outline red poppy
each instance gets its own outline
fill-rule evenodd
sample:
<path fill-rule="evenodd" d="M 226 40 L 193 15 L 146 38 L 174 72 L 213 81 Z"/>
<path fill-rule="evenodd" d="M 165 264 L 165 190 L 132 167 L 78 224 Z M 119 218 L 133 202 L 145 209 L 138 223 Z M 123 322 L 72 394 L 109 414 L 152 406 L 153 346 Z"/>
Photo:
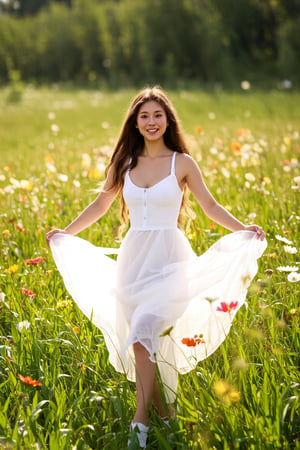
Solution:
<path fill-rule="evenodd" d="M 29 297 L 35 297 L 36 295 L 35 293 L 26 288 L 20 288 L 20 291 L 24 294 Z"/>
<path fill-rule="evenodd" d="M 221 302 L 220 306 L 217 307 L 217 311 L 226 312 L 230 312 L 232 310 L 236 309 L 238 305 L 238 301 L 234 302 L 230 302 L 229 304 L 225 302 Z"/>
<path fill-rule="evenodd" d="M 26 260 L 26 262 L 27 264 L 36 265 L 46 260 L 46 258 L 44 257 L 36 257 L 38 258 L 34 258 Z"/>
<path fill-rule="evenodd" d="M 34 386 L 34 387 L 38 387 L 42 386 L 42 383 L 38 381 L 33 379 L 29 376 L 25 376 L 25 377 L 20 374 L 18 374 L 18 377 L 21 382 L 27 385 Z"/>
<path fill-rule="evenodd" d="M 194 347 L 198 345 L 199 344 L 204 344 L 205 342 L 205 341 L 202 334 L 198 335 L 194 335 L 194 337 L 190 338 L 184 338 L 181 340 L 182 344 L 183 344 L 189 347 Z"/>

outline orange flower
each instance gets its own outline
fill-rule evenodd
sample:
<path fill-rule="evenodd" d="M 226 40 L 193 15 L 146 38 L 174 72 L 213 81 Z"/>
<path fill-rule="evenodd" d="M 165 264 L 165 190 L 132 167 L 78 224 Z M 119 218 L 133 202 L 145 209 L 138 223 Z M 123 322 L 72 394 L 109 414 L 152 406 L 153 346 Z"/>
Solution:
<path fill-rule="evenodd" d="M 26 262 L 27 264 L 36 265 L 46 260 L 46 258 L 44 257 L 36 257 L 38 258 L 34 258 L 26 260 Z"/>
<path fill-rule="evenodd" d="M 25 228 L 20 224 L 19 223 L 15 225 L 15 228 L 16 230 L 21 232 L 25 232 Z"/>
<path fill-rule="evenodd" d="M 31 297 L 35 297 L 36 295 L 35 293 L 25 288 L 20 288 L 20 291 L 27 296 Z"/>
<path fill-rule="evenodd" d="M 21 382 L 27 385 L 34 386 L 34 387 L 38 387 L 42 386 L 42 383 L 38 381 L 33 379 L 29 376 L 25 376 L 25 377 L 20 374 L 18 374 L 18 377 Z"/>
<path fill-rule="evenodd" d="M 241 149 L 240 143 L 236 141 L 232 141 L 231 144 L 231 150 L 236 153 L 240 153 Z"/>
<path fill-rule="evenodd" d="M 244 128 L 241 128 L 236 131 L 236 135 L 239 137 L 243 137 L 249 135 L 249 130 Z"/>
<path fill-rule="evenodd" d="M 221 306 L 217 307 L 217 311 L 226 312 L 231 312 L 231 310 L 233 310 L 237 308 L 238 304 L 237 300 L 236 302 L 230 302 L 230 304 L 229 304 L 225 302 L 221 302 Z"/>
<path fill-rule="evenodd" d="M 201 135 L 205 134 L 204 133 L 204 131 L 202 127 L 200 126 L 196 126 L 194 130 L 196 134 Z"/>
<path fill-rule="evenodd" d="M 205 340 L 203 338 L 203 334 L 199 334 L 201 335 L 194 335 L 194 337 L 190 338 L 184 338 L 181 340 L 182 344 L 183 344 L 189 347 L 194 347 L 198 345 L 199 344 L 204 344 L 205 342 Z"/>

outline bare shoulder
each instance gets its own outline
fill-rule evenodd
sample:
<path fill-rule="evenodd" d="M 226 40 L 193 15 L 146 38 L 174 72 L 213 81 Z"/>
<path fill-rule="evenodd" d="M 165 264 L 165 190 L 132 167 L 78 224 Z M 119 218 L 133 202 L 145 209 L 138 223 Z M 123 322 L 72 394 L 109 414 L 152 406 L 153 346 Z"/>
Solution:
<path fill-rule="evenodd" d="M 178 153 L 176 157 L 176 171 L 180 178 L 184 178 L 187 177 L 190 172 L 194 170 L 199 170 L 198 166 L 196 162 L 193 158 L 193 157 L 188 154 L 184 153 Z"/>

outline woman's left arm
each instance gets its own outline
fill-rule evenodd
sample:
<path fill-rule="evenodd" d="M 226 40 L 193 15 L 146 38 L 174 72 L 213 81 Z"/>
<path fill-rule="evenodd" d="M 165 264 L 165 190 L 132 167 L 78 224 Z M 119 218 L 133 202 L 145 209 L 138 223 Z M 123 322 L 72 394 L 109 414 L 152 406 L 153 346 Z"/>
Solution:
<path fill-rule="evenodd" d="M 194 160 L 187 155 L 183 155 L 180 171 L 185 182 L 188 187 L 205 213 L 208 217 L 222 226 L 232 231 L 247 230 L 256 232 L 258 238 L 262 240 L 265 238 L 265 234 L 261 227 L 257 225 L 252 225 L 246 226 L 236 218 L 216 201 L 208 189 L 203 179 L 200 169 Z"/>

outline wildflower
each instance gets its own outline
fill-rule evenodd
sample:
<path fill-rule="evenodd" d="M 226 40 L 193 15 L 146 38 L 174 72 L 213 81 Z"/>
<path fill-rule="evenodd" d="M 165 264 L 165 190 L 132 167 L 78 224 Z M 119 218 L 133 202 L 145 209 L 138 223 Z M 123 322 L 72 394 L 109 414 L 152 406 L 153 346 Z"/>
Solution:
<path fill-rule="evenodd" d="M 211 120 L 215 120 L 216 118 L 216 116 L 214 112 L 210 112 L 209 114 L 208 112 L 208 118 Z"/>
<path fill-rule="evenodd" d="M 73 185 L 78 188 L 80 187 L 80 181 L 76 180 L 73 180 Z"/>
<path fill-rule="evenodd" d="M 65 300 L 59 302 L 58 301 L 56 305 L 58 309 L 63 310 L 71 306 L 71 303 L 69 301 Z"/>
<path fill-rule="evenodd" d="M 293 308 L 288 312 L 292 315 L 296 315 L 297 313 L 297 309 L 296 308 Z"/>
<path fill-rule="evenodd" d="M 248 367 L 248 363 L 242 358 L 238 359 L 236 359 L 233 363 L 233 369 L 240 371 L 246 370 Z"/>
<path fill-rule="evenodd" d="M 18 269 L 19 265 L 18 267 L 18 264 L 15 264 L 11 266 L 4 270 L 5 273 L 16 273 Z"/>
<path fill-rule="evenodd" d="M 18 223 L 15 225 L 15 229 L 20 232 L 25 232 L 25 228 L 21 225 L 23 224 Z"/>
<path fill-rule="evenodd" d="M 101 176 L 101 174 L 99 168 L 95 167 L 97 168 L 93 168 L 88 171 L 88 177 L 93 180 L 99 180 Z"/>
<path fill-rule="evenodd" d="M 293 244 L 293 242 L 289 240 L 285 237 L 279 236 L 280 235 L 275 235 L 275 238 L 280 241 L 285 243 L 285 244 L 289 245 Z"/>
<path fill-rule="evenodd" d="M 275 259 L 277 257 L 276 253 L 269 253 L 264 255 L 266 256 L 266 257 L 270 259 Z"/>
<path fill-rule="evenodd" d="M 67 182 L 68 180 L 68 175 L 64 174 L 60 173 L 62 174 L 58 174 L 58 179 L 62 182 Z"/>
<path fill-rule="evenodd" d="M 54 124 L 52 124 L 51 126 L 51 130 L 55 136 L 56 135 L 57 135 L 59 131 L 60 130 L 58 125 Z"/>
<path fill-rule="evenodd" d="M 224 380 L 220 379 L 213 384 L 213 388 L 218 397 L 225 403 L 228 404 L 239 401 L 240 399 L 240 393 L 234 389 L 234 388 L 231 384 Z"/>
<path fill-rule="evenodd" d="M 238 301 L 234 302 L 230 302 L 230 304 L 229 304 L 225 302 L 221 302 L 220 306 L 218 306 L 216 310 L 218 311 L 225 312 L 230 312 L 235 309 L 236 309 L 238 305 Z"/>
<path fill-rule="evenodd" d="M 285 245 L 284 248 L 285 252 L 290 254 L 294 254 L 297 253 L 297 249 L 298 248 L 287 245 Z"/>
<path fill-rule="evenodd" d="M 252 173 L 248 172 L 250 173 L 246 173 L 245 176 L 246 180 L 250 182 L 254 182 L 255 181 L 255 177 Z"/>
<path fill-rule="evenodd" d="M 83 363 L 78 363 L 77 367 L 78 365 L 78 369 L 79 367 L 81 369 L 83 373 L 85 373 L 87 368 L 87 366 Z"/>
<path fill-rule="evenodd" d="M 184 338 L 181 340 L 182 344 L 183 344 L 189 347 L 194 347 L 200 344 L 205 344 L 205 340 L 203 338 L 203 334 L 199 334 L 198 336 L 197 334 L 193 336 L 195 337 L 189 338 Z"/>
<path fill-rule="evenodd" d="M 250 134 L 250 131 L 247 129 L 243 128 L 239 128 L 236 132 L 236 135 L 239 137 L 244 137 Z"/>
<path fill-rule="evenodd" d="M 205 134 L 204 133 L 204 131 L 202 127 L 200 126 L 196 126 L 194 130 L 196 134 L 201 135 Z"/>
<path fill-rule="evenodd" d="M 81 159 L 81 164 L 82 168 L 87 169 L 89 169 L 91 165 L 91 158 L 89 154 L 85 153 L 83 153 Z"/>
<path fill-rule="evenodd" d="M 20 188 L 25 190 L 30 191 L 33 189 L 33 185 L 31 181 L 27 180 L 21 180 L 20 183 Z"/>
<path fill-rule="evenodd" d="M 30 321 L 29 323 L 26 319 L 25 321 L 19 322 L 17 326 L 18 331 L 22 332 L 24 328 L 26 331 L 30 326 Z"/>
<path fill-rule="evenodd" d="M 35 258 L 34 258 L 26 260 L 26 263 L 32 265 L 36 265 L 46 260 L 46 258 L 44 257 L 37 257 Z"/>
<path fill-rule="evenodd" d="M 241 83 L 241 88 L 244 90 L 250 90 L 251 86 L 250 82 L 246 80 L 243 80 Z"/>
<path fill-rule="evenodd" d="M 271 276 L 273 274 L 273 270 L 271 269 L 266 269 L 264 273 L 269 276 Z"/>
<path fill-rule="evenodd" d="M 289 273 L 289 274 L 287 278 L 289 282 L 296 282 L 300 281 L 300 274 L 296 272 L 293 272 Z"/>
<path fill-rule="evenodd" d="M 80 328 L 78 326 L 74 326 L 73 331 L 76 335 L 77 334 L 80 332 Z"/>
<path fill-rule="evenodd" d="M 29 297 L 35 297 L 36 295 L 35 293 L 31 291 L 26 288 L 20 288 L 20 291 L 24 294 Z"/>
<path fill-rule="evenodd" d="M 296 266 L 281 266 L 277 267 L 277 270 L 283 272 L 294 272 L 298 271 L 298 267 Z"/>
<path fill-rule="evenodd" d="M 54 120 L 56 118 L 56 114 L 53 112 L 49 112 L 48 115 L 48 119 L 50 120 Z"/>
<path fill-rule="evenodd" d="M 241 146 L 239 142 L 234 141 L 232 142 L 231 143 L 231 150 L 236 153 L 240 153 L 241 150 Z"/>
<path fill-rule="evenodd" d="M 24 376 L 20 374 L 18 374 L 18 377 L 21 382 L 27 385 L 33 386 L 34 387 L 38 387 L 42 386 L 42 383 L 38 381 L 33 379 L 29 376 Z"/>
<path fill-rule="evenodd" d="M 6 237 L 10 236 L 11 233 L 10 232 L 8 229 L 6 229 L 2 231 L 2 235 Z"/>

